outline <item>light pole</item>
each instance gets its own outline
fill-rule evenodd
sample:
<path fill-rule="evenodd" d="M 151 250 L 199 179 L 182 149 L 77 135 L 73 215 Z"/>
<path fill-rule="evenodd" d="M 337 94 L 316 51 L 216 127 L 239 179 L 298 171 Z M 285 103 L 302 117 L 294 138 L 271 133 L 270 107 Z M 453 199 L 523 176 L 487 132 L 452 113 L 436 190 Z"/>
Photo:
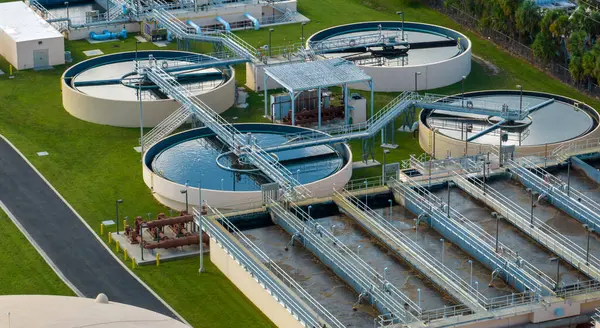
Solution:
<path fill-rule="evenodd" d="M 499 253 L 499 225 L 500 215 L 497 215 L 496 218 L 496 243 L 495 247 L 496 253 Z"/>
<path fill-rule="evenodd" d="M 476 291 L 478 291 L 479 282 L 477 281 L 475 281 Z"/>
<path fill-rule="evenodd" d="M 202 207 L 202 198 L 201 179 L 198 184 L 199 192 L 198 200 L 199 202 L 199 209 L 200 215 L 198 216 L 199 226 L 199 230 L 200 238 L 199 242 L 200 254 L 200 264 L 199 273 L 203 273 L 205 270 L 203 264 L 203 239 L 202 241 L 203 233 L 203 228 L 202 215 L 204 215 Z"/>
<path fill-rule="evenodd" d="M 534 218 L 534 205 L 535 191 L 534 191 L 530 188 L 526 188 L 526 191 L 531 194 L 531 198 L 530 217 L 530 227 L 532 227 L 534 226 L 533 222 Z"/>
<path fill-rule="evenodd" d="M 419 220 L 420 219 L 416 218 L 412 220 L 415 222 L 415 242 L 418 243 L 418 230 Z"/>
<path fill-rule="evenodd" d="M 135 56 L 136 66 L 138 63 L 138 46 L 141 42 L 140 41 L 136 41 L 135 44 Z"/>
<path fill-rule="evenodd" d="M 523 96 L 523 87 L 524 86 L 520 85 L 515 86 L 519 89 L 520 89 L 520 105 L 519 109 L 521 113 L 522 110 Z"/>
<path fill-rule="evenodd" d="M 570 157 L 567 161 L 568 167 L 567 166 L 568 171 L 567 184 L 567 196 L 571 197 L 570 196 L 570 177 L 571 165 L 571 161 Z"/>
<path fill-rule="evenodd" d="M 590 238 L 591 234 L 594 230 L 594 229 L 589 227 L 588 224 L 584 224 L 583 226 L 587 233 L 587 237 L 586 256 L 586 265 L 589 265 L 589 260 L 590 242 Z"/>
<path fill-rule="evenodd" d="M 419 289 L 421 288 L 417 289 L 418 297 L 418 305 L 420 309 L 421 303 L 421 289 Z"/>
<path fill-rule="evenodd" d="M 383 271 L 383 280 L 386 280 L 386 276 L 388 269 L 388 267 L 385 267 Z"/>
<path fill-rule="evenodd" d="M 66 6 L 67 22 L 68 27 L 70 27 L 70 21 L 69 17 L 70 19 L 69 10 L 69 2 L 67 1 L 65 1 L 64 4 Z"/>
<path fill-rule="evenodd" d="M 441 255 L 441 261 L 443 265 L 444 259 L 445 243 L 445 241 L 442 237 L 440 240 L 442 248 L 440 249 L 442 250 Z"/>
<path fill-rule="evenodd" d="M 221 178 L 221 190 L 224 190 L 224 178 Z"/>
<path fill-rule="evenodd" d="M 308 208 L 308 215 L 310 218 L 311 214 L 312 205 L 309 205 Z"/>
<path fill-rule="evenodd" d="M 466 78 L 466 76 L 462 76 L 461 79 L 461 95 L 462 93 L 461 100 L 461 107 L 464 107 L 464 85 Z"/>
<path fill-rule="evenodd" d="M 390 205 L 389 210 L 389 220 L 391 224 L 392 218 L 392 211 L 393 201 L 392 199 L 388 199 L 389 205 Z"/>
<path fill-rule="evenodd" d="M 556 261 L 557 265 L 556 278 L 556 283 L 555 290 L 557 291 L 559 287 L 560 273 L 560 258 L 558 257 L 553 257 L 549 259 L 551 263 L 555 261 Z"/>
<path fill-rule="evenodd" d="M 421 72 L 416 72 L 414 73 L 415 81 L 415 92 L 418 92 L 418 76 L 421 75 Z"/>
<path fill-rule="evenodd" d="M 360 256 L 360 250 L 362 246 L 363 245 L 358 245 L 357 248 L 357 256 Z"/>
<path fill-rule="evenodd" d="M 274 30 L 275 29 L 271 28 L 269 30 L 269 36 L 268 51 L 269 56 L 270 58 L 272 54 L 271 49 L 271 42 L 272 38 L 271 37 L 272 33 Z"/>
<path fill-rule="evenodd" d="M 448 181 L 447 196 L 447 217 L 450 218 L 450 202 L 451 188 L 452 184 L 451 181 Z"/>
<path fill-rule="evenodd" d="M 387 153 L 388 155 L 390 151 L 386 149 L 384 149 L 383 152 L 383 157 L 382 174 L 382 185 L 385 185 L 385 177 L 386 169 L 385 171 L 386 165 L 386 159 Z"/>
<path fill-rule="evenodd" d="M 295 179 L 299 182 L 300 181 L 299 177 L 300 171 L 300 169 L 297 169 L 297 173 L 296 171 L 297 175 L 297 179 Z"/>
<path fill-rule="evenodd" d="M 403 11 L 399 11 L 397 12 L 396 13 L 396 14 L 401 15 L 402 22 L 401 29 L 401 38 L 403 42 L 404 40 L 404 13 Z"/>
<path fill-rule="evenodd" d="M 188 203 L 188 193 L 187 186 L 186 184 L 186 189 L 181 189 L 180 192 L 181 194 L 185 194 L 185 208 L 186 214 L 190 213 L 188 212 L 189 208 Z"/>
<path fill-rule="evenodd" d="M 116 230 L 118 236 L 119 234 L 119 204 L 123 203 L 123 201 L 122 199 L 118 199 L 117 201 L 116 199 Z"/>
<path fill-rule="evenodd" d="M 472 260 L 468 260 L 468 262 L 470 265 L 470 285 L 472 288 L 473 284 L 473 262 Z"/>
<path fill-rule="evenodd" d="M 365 208 L 368 207 L 368 181 L 366 180 L 364 181 L 365 187 Z"/>
<path fill-rule="evenodd" d="M 305 39 L 304 34 L 304 28 L 307 23 L 308 22 L 303 22 L 301 25 L 302 33 L 301 37 L 302 43 L 302 47 L 304 47 L 304 43 Z"/>

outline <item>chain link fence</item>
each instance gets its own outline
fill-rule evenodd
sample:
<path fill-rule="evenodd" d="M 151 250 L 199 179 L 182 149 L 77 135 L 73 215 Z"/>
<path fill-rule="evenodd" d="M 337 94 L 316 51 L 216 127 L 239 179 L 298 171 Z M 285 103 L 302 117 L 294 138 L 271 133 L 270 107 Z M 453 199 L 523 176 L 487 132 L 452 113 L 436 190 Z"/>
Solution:
<path fill-rule="evenodd" d="M 572 86 L 580 91 L 596 98 L 600 98 L 600 87 L 594 83 L 579 83 L 573 80 L 567 66 L 556 62 L 545 63 L 541 60 L 536 58 L 534 55 L 533 49 L 510 36 L 494 29 L 480 26 L 477 18 L 459 8 L 452 5 L 445 5 L 445 0 L 426 0 L 429 6 L 446 15 L 465 28 L 476 34 L 493 42 L 515 56 L 519 57 L 561 81 Z"/>

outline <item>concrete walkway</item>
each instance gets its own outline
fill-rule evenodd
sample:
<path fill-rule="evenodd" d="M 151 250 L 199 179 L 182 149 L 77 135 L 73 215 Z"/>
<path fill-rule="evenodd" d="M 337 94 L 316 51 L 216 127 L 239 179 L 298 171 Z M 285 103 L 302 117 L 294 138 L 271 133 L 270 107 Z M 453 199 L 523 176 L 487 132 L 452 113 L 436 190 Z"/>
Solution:
<path fill-rule="evenodd" d="M 59 271 L 80 296 L 94 298 L 100 293 L 105 293 L 111 301 L 119 302 L 144 308 L 182 320 L 179 316 L 151 290 L 110 253 L 78 215 L 44 180 L 30 165 L 5 139 L 0 136 L 0 201 L 15 219 L 28 236 L 47 258 L 55 271 Z M 12 250 L 2 250 L 8 253 Z"/>

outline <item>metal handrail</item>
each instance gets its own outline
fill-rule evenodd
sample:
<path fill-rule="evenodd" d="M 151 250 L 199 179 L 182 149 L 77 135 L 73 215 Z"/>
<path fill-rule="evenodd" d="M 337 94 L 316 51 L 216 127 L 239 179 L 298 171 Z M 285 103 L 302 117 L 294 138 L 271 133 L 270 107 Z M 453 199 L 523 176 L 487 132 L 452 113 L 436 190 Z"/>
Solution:
<path fill-rule="evenodd" d="M 374 227 L 383 235 L 389 238 L 395 242 L 397 246 L 407 249 L 414 258 L 419 261 L 420 266 L 426 267 L 449 285 L 457 284 L 457 290 L 467 298 L 474 297 L 481 307 L 485 306 L 487 298 L 461 278 L 450 269 L 425 250 L 414 241 L 393 225 L 390 221 L 386 220 L 379 214 L 371 209 L 363 202 L 354 196 L 345 189 L 340 192 L 335 191 L 334 195 L 349 205 L 353 206 L 363 213 L 365 218 L 374 223 Z M 440 287 L 447 288 L 445 285 Z"/>
<path fill-rule="evenodd" d="M 585 264 L 586 255 L 585 250 L 535 216 L 533 218 L 533 227 L 531 224 L 530 213 L 493 188 L 486 184 L 484 194 L 483 189 L 483 181 L 479 179 L 476 175 L 470 173 L 466 176 L 473 182 L 469 182 L 465 177 L 457 173 L 456 178 L 463 183 L 458 183 L 459 187 L 468 189 L 468 193 L 478 194 L 482 195 L 484 203 L 491 202 L 495 203 L 494 208 L 500 212 L 504 216 L 506 220 L 516 225 L 519 229 L 544 246 L 577 268 L 583 270 L 582 266 L 588 268 L 587 272 L 591 277 L 600 278 L 600 260 L 594 256 L 590 254 L 589 259 L 589 265 Z"/>
<path fill-rule="evenodd" d="M 241 266 L 271 294 L 275 297 L 276 300 L 289 310 L 291 314 L 297 316 L 299 321 L 306 323 L 313 326 L 320 326 L 321 322 L 308 311 L 304 309 L 303 305 L 297 302 L 292 295 L 266 272 L 265 268 L 259 265 L 238 246 L 209 219 L 202 217 L 202 227 L 207 231 L 208 235 L 220 244 L 228 254 L 232 256 Z M 196 209 L 193 214 L 197 217 L 202 216 Z M 196 220 L 196 224 L 201 225 Z"/>
<path fill-rule="evenodd" d="M 278 215 L 278 219 L 282 219 L 294 229 L 297 233 L 310 242 L 332 262 L 341 269 L 360 285 L 363 290 L 358 292 L 365 292 L 369 294 L 380 304 L 393 313 L 401 313 L 402 315 L 395 319 L 402 320 L 407 323 L 415 321 L 416 318 L 411 311 L 405 311 L 404 304 L 408 304 L 410 308 L 418 314 L 422 309 L 408 297 L 386 280 L 382 276 L 338 239 L 309 216 L 299 207 L 292 202 L 288 202 L 296 214 L 295 215 L 283 208 L 279 203 L 271 202 L 270 207 L 274 214 Z"/>
<path fill-rule="evenodd" d="M 520 159 L 507 161 L 509 165 L 519 173 L 531 177 L 533 176 L 533 180 L 527 180 L 537 187 L 545 191 L 547 195 L 552 197 L 557 201 L 561 203 L 572 211 L 582 220 L 582 219 L 596 231 L 600 231 L 600 204 L 599 204 L 579 191 L 569 186 L 568 189 L 568 194 L 563 190 L 567 188 L 567 183 L 539 167 L 525 157 Z M 524 165 L 519 164 L 521 161 Z"/>
<path fill-rule="evenodd" d="M 542 287 L 546 287 L 547 281 L 552 279 L 518 256 L 502 243 L 498 243 L 499 247 L 505 250 L 500 254 L 496 253 L 494 247 L 496 240 L 485 231 L 464 216 L 459 212 L 451 208 L 449 217 L 442 209 L 447 205 L 429 191 L 407 177 L 404 178 L 405 184 L 393 178 L 390 181 L 390 186 L 401 192 L 406 197 L 411 199 L 413 204 L 425 213 L 429 213 L 432 217 L 436 219 L 435 224 L 445 226 L 448 231 L 453 233 L 472 247 L 477 252 L 491 263 L 495 264 L 497 268 L 504 268 L 508 265 L 512 270 L 513 278 L 519 281 L 530 290 L 541 292 Z M 534 282 L 536 286 L 530 286 L 527 281 Z M 543 278 L 544 284 L 536 278 L 537 277 Z M 518 267 L 514 266 L 516 262 L 522 264 Z"/>
<path fill-rule="evenodd" d="M 292 289 L 306 301 L 310 305 L 312 309 L 317 311 L 322 317 L 326 319 L 331 327 L 337 327 L 341 328 L 345 326 L 321 304 L 316 300 L 296 281 L 284 270 L 280 267 L 271 259 L 241 231 L 218 210 L 207 205 L 208 209 L 218 216 L 221 224 L 224 227 L 233 235 L 238 237 L 238 240 L 244 244 L 248 250 L 252 251 L 267 267 L 272 272 L 285 283 L 287 287 Z M 211 220 L 205 219 L 204 222 L 208 222 L 212 224 Z M 196 210 L 194 214 L 198 214 Z M 315 322 L 319 321 L 315 318 Z"/>

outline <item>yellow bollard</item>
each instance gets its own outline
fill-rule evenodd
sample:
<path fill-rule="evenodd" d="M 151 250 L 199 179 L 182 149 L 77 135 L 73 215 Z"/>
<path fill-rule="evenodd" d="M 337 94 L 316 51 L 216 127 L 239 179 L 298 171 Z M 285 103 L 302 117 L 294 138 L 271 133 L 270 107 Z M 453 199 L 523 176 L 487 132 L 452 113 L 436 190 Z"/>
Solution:
<path fill-rule="evenodd" d="M 116 252 L 118 255 L 119 251 L 119 242 L 120 241 L 116 240 Z"/>
<path fill-rule="evenodd" d="M 110 245 L 112 241 L 112 239 L 110 231 L 108 233 L 108 244 Z"/>
<path fill-rule="evenodd" d="M 127 261 L 128 257 L 127 249 L 124 248 L 123 250 L 124 252 L 124 260 Z"/>
<path fill-rule="evenodd" d="M 159 253 L 156 253 L 156 266 L 159 266 L 160 264 L 160 257 Z"/>
<path fill-rule="evenodd" d="M 131 268 L 134 269 L 135 269 L 136 265 L 135 259 L 132 257 L 131 260 L 132 264 L 131 262 Z"/>
<path fill-rule="evenodd" d="M 11 65 L 9 65 L 9 75 L 12 76 L 13 74 L 13 66 Z"/>
<path fill-rule="evenodd" d="M 104 225 L 102 222 L 100 225 L 100 234 L 103 235 L 104 233 Z"/>
<path fill-rule="evenodd" d="M 125 228 L 127 228 L 127 220 L 124 219 L 123 222 L 123 226 L 125 231 Z"/>

